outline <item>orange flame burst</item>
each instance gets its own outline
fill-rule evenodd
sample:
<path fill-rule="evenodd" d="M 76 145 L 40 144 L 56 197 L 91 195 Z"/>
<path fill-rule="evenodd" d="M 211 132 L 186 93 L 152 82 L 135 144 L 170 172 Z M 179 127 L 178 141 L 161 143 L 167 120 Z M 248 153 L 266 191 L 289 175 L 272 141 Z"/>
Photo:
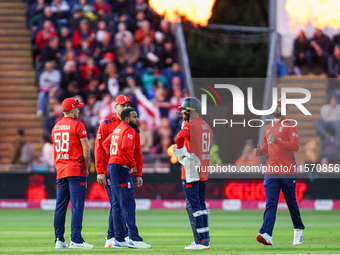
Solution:
<path fill-rule="evenodd" d="M 310 24 L 314 27 L 321 29 L 325 28 L 327 26 L 336 29 L 340 28 L 340 0 L 286 0 L 285 9 L 287 13 L 290 20 L 290 27 L 295 33 L 297 26 Z"/>
<path fill-rule="evenodd" d="M 152 8 L 160 15 L 164 15 L 166 20 L 173 22 L 178 22 L 177 13 L 181 16 L 186 17 L 190 21 L 195 24 L 199 24 L 202 26 L 206 26 L 208 23 L 208 21 L 212 15 L 212 9 L 216 0 L 150 0 L 149 3 Z"/>

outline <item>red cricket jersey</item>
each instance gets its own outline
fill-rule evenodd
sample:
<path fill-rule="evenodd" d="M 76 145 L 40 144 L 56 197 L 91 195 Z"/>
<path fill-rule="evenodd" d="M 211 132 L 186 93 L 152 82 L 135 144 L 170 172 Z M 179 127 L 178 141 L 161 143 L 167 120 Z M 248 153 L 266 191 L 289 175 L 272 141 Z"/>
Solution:
<path fill-rule="evenodd" d="M 142 172 L 143 164 L 141 148 L 140 143 L 140 137 L 138 133 L 136 133 L 135 129 L 125 122 L 121 122 L 116 128 L 105 140 L 102 145 L 105 150 L 110 156 L 109 160 L 109 164 L 119 164 L 126 167 L 130 169 L 137 166 L 137 171 L 136 176 L 142 177 Z"/>
<path fill-rule="evenodd" d="M 95 163 L 97 174 L 105 174 L 107 177 L 107 170 L 109 158 L 109 154 L 107 154 L 102 145 L 105 140 L 121 122 L 121 121 L 116 115 L 112 117 L 107 119 L 102 122 L 101 123 L 97 132 L 97 134 L 95 146 Z"/>
<path fill-rule="evenodd" d="M 59 179 L 71 176 L 78 176 L 85 177 L 87 176 L 86 167 L 83 154 L 83 150 L 82 145 L 80 141 L 81 138 L 86 138 L 87 134 L 86 129 L 83 123 L 71 117 L 65 117 L 61 120 L 53 127 L 51 135 L 51 140 L 54 146 L 54 156 L 55 166 L 57 170 L 57 179 Z"/>
<path fill-rule="evenodd" d="M 199 159 L 201 163 L 201 171 L 199 171 L 200 181 L 207 181 L 209 173 L 208 168 L 210 160 L 210 149 L 211 129 L 209 125 L 200 117 L 194 117 L 187 123 L 183 127 L 178 134 L 176 140 L 177 148 L 180 149 L 185 145 L 189 153 L 195 153 Z M 181 179 L 185 179 L 185 170 L 182 166 L 182 172 Z"/>
<path fill-rule="evenodd" d="M 294 174 L 294 167 L 296 164 L 294 152 L 299 150 L 299 138 L 298 131 L 296 125 L 294 128 L 294 123 L 285 120 L 284 116 L 278 123 L 273 122 L 265 126 L 264 133 L 263 144 L 261 148 L 261 155 L 264 155 L 268 153 L 268 156 L 266 164 L 268 170 L 268 166 L 278 167 L 285 166 L 289 168 L 289 172 L 281 171 L 274 171 L 270 172 L 268 171 L 265 173 L 278 174 Z M 277 137 L 273 143 L 268 140 L 270 134 L 273 134 Z M 282 121 L 283 123 L 286 126 L 282 126 Z"/>

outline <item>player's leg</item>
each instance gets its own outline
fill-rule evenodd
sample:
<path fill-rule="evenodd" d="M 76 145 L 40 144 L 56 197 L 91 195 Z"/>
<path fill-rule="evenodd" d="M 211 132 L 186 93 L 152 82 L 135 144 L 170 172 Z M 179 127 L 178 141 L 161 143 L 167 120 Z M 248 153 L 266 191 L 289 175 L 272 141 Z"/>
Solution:
<path fill-rule="evenodd" d="M 65 242 L 64 236 L 65 228 L 65 220 L 67 208 L 70 198 L 68 183 L 67 179 L 65 178 L 61 178 L 63 179 L 58 179 L 56 182 L 57 187 L 56 202 L 56 206 L 54 218 L 54 224 L 56 241 L 58 240 L 57 239 L 62 242 Z"/>
<path fill-rule="evenodd" d="M 84 241 L 81 234 L 82 226 L 83 215 L 85 200 L 86 191 L 87 179 L 86 177 L 66 177 L 69 181 L 70 195 L 72 206 L 71 229 L 71 241 L 78 244 L 82 244 Z"/>
<path fill-rule="evenodd" d="M 272 240 L 272 232 L 274 227 L 276 216 L 277 209 L 280 190 L 280 184 L 278 178 L 273 177 L 273 178 L 268 177 L 270 176 L 265 176 L 264 183 L 265 192 L 266 196 L 266 207 L 263 218 L 263 224 L 256 238 L 260 242 L 266 245 L 270 245 L 273 243 Z"/>
<path fill-rule="evenodd" d="M 294 237 L 293 244 L 297 245 L 302 243 L 303 240 L 302 235 L 302 230 L 305 228 L 303 223 L 302 222 L 298 205 L 296 199 L 296 192 L 295 194 L 296 186 L 296 178 L 283 178 L 279 180 L 281 181 L 280 182 L 283 194 L 285 198 L 290 213 L 294 228 Z"/>
<path fill-rule="evenodd" d="M 203 227 L 206 231 L 202 233 L 204 237 L 203 236 L 204 240 L 200 240 L 201 242 L 206 244 L 206 242 L 209 243 L 209 229 L 208 218 L 209 210 L 207 210 L 205 201 L 205 197 L 206 191 L 207 181 L 199 181 L 199 195 L 201 210 L 201 216 L 203 219 Z"/>
<path fill-rule="evenodd" d="M 123 224 L 125 221 L 124 217 L 122 217 L 122 211 L 120 205 L 118 201 L 117 193 L 117 191 L 120 187 L 119 179 L 118 181 L 116 175 L 117 170 L 114 169 L 116 169 L 118 165 L 114 164 L 109 164 L 108 169 L 108 175 L 110 183 L 112 200 L 110 201 L 112 206 L 113 214 L 115 237 L 118 242 L 124 242 L 124 238 L 125 232 L 124 228 L 126 228 L 126 224 Z"/>
<path fill-rule="evenodd" d="M 191 226 L 193 232 L 194 240 L 195 244 L 199 243 L 199 240 L 197 230 L 197 223 L 196 219 L 193 215 L 193 210 L 190 203 L 188 199 L 186 199 L 186 208 L 189 218 Z M 185 182 L 184 179 L 183 181 Z"/>

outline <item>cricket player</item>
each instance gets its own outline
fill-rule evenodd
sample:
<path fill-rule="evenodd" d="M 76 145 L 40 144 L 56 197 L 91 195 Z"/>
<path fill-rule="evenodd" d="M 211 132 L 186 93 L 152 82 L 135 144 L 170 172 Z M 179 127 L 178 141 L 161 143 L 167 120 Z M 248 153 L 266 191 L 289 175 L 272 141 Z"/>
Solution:
<path fill-rule="evenodd" d="M 139 236 L 135 218 L 135 211 L 136 207 L 134 193 L 134 186 L 131 174 L 136 174 L 136 183 L 137 187 L 141 187 L 143 183 L 142 174 L 143 161 L 140 143 L 139 130 L 137 125 L 138 119 L 137 114 L 134 108 L 126 108 L 121 113 L 121 122 L 112 133 L 106 139 L 103 143 L 103 146 L 108 155 L 110 154 L 108 170 L 107 171 L 110 183 L 113 203 L 115 238 L 115 243 L 111 248 L 151 248 L 151 245 L 145 244 L 140 236 Z M 124 239 L 125 235 L 124 225 L 126 221 L 129 231 L 129 239 L 127 243 Z M 123 215 L 125 221 L 122 221 L 121 215 Z"/>
<path fill-rule="evenodd" d="M 109 156 L 105 151 L 102 144 L 104 141 L 114 130 L 121 122 L 121 112 L 132 105 L 132 103 L 127 96 L 123 95 L 119 95 L 115 100 L 115 108 L 117 111 L 116 115 L 103 121 L 100 125 L 97 134 L 95 146 L 95 162 L 97 173 L 97 182 L 105 187 L 108 195 L 111 207 L 110 209 L 108 227 L 108 231 L 106 239 L 105 248 L 110 248 L 115 244 L 114 219 L 113 206 L 113 202 L 110 184 L 110 181 L 108 177 L 107 171 Z M 123 222 L 124 230 L 125 234 L 124 235 L 127 242 L 128 240 L 128 231 L 126 226 L 126 222 L 124 222 L 124 218 L 121 214 L 121 218 Z"/>
<path fill-rule="evenodd" d="M 211 131 L 210 126 L 198 115 L 201 111 L 201 103 L 195 98 L 189 97 L 185 98 L 180 108 L 179 117 L 182 117 L 184 125 L 177 136 L 174 152 L 178 158 L 179 162 L 183 165 L 181 178 L 184 192 L 186 199 L 186 207 L 189 217 L 194 237 L 194 241 L 192 244 L 185 246 L 185 249 L 196 250 L 201 250 L 210 249 L 209 242 L 209 234 L 208 215 L 209 211 L 206 207 L 205 200 L 206 187 L 209 173 L 207 170 L 209 165 L 210 157 L 210 147 Z"/>
<path fill-rule="evenodd" d="M 55 166 L 57 170 L 57 197 L 54 221 L 56 243 L 55 248 L 60 249 L 69 248 L 64 238 L 65 226 L 65 218 L 68 204 L 70 199 L 72 204 L 71 235 L 70 248 L 88 249 L 92 249 L 94 246 L 85 242 L 81 235 L 83 214 L 87 183 L 88 170 L 90 161 L 90 152 L 86 129 L 83 123 L 77 120 L 79 116 L 79 109 L 85 105 L 74 98 L 67 98 L 62 103 L 62 107 L 64 118 L 55 125 L 52 130 L 51 138 L 54 148 L 54 156 Z"/>
<path fill-rule="evenodd" d="M 296 181 L 296 174 L 294 168 L 296 164 L 295 160 L 294 151 L 299 151 L 299 137 L 297 128 L 294 123 L 285 120 L 285 119 L 281 114 L 281 99 L 279 99 L 277 107 L 273 114 L 274 118 L 274 122 L 265 126 L 264 133 L 263 144 L 261 149 L 259 145 L 254 150 L 254 155 L 257 156 L 268 154 L 267 162 L 266 163 L 267 171 L 264 178 L 264 185 L 266 197 L 266 208 L 264 214 L 262 227 L 256 237 L 257 241 L 266 245 L 273 245 L 272 232 L 274 227 L 280 191 L 282 188 L 282 191 L 289 209 L 294 228 L 294 234 L 293 245 L 300 245 L 303 240 L 302 233 L 304 228 L 296 199 L 295 187 Z M 284 166 L 286 170 L 281 170 Z"/>

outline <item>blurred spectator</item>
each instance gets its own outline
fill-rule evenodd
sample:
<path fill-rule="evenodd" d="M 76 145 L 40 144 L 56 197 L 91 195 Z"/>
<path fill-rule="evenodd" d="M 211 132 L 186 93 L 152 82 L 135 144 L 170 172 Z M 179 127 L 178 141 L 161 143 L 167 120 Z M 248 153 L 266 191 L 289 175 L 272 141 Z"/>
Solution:
<path fill-rule="evenodd" d="M 96 115 L 98 115 L 98 123 L 96 124 L 99 124 L 104 120 L 113 116 L 116 112 L 114 100 L 113 102 L 110 94 L 108 93 L 105 94 L 103 94 L 102 99 L 101 101 L 97 101 L 94 107 L 93 113 Z"/>
<path fill-rule="evenodd" d="M 46 62 L 45 67 L 45 71 L 44 71 L 40 74 L 39 81 L 39 89 L 40 91 L 38 95 L 37 112 L 38 116 L 42 115 L 43 104 L 44 100 L 48 94 L 48 92 L 50 88 L 55 87 L 59 88 L 60 87 L 61 75 L 60 71 L 56 69 L 54 69 L 54 62 Z"/>
<path fill-rule="evenodd" d="M 149 154 L 153 145 L 153 138 L 152 131 L 147 127 L 147 123 L 146 121 L 142 121 L 139 125 L 140 131 L 140 143 L 142 151 L 142 153 L 144 153 Z"/>
<path fill-rule="evenodd" d="M 118 31 L 115 35 L 115 37 L 114 42 L 117 47 L 119 46 L 123 46 L 124 44 L 124 38 L 128 37 L 133 38 L 133 34 L 129 31 L 128 32 L 127 27 L 125 23 L 119 23 L 118 26 Z"/>
<path fill-rule="evenodd" d="M 24 130 L 20 128 L 20 129 L 17 130 L 18 137 L 13 141 L 13 147 L 11 157 L 10 164 L 21 164 L 20 157 L 21 157 L 22 149 L 27 140 L 26 139 L 24 132 Z"/>
<path fill-rule="evenodd" d="M 154 139 L 154 145 L 160 144 L 161 141 L 163 137 L 172 137 L 172 131 L 169 122 L 170 121 L 166 118 L 161 118 L 160 124 L 157 130 L 155 131 L 153 135 Z"/>
<path fill-rule="evenodd" d="M 107 88 L 113 98 L 114 98 L 119 95 L 120 88 L 119 84 L 118 79 L 119 76 L 117 72 L 116 67 L 113 63 L 108 63 L 106 67 L 105 73 L 107 74 Z"/>
<path fill-rule="evenodd" d="M 56 15 L 57 18 L 62 20 L 63 19 L 69 19 L 70 10 L 70 6 L 68 5 L 67 1 L 63 0 L 53 0 L 51 4 L 51 9 L 54 15 Z"/>
<path fill-rule="evenodd" d="M 76 47 L 80 47 L 81 45 L 81 41 L 86 39 L 90 45 L 91 44 L 94 42 L 95 38 L 95 31 L 89 27 L 89 22 L 87 19 L 83 19 L 80 21 L 79 28 L 80 29 L 75 30 L 73 36 L 73 46 Z"/>
<path fill-rule="evenodd" d="M 77 81 L 73 81 L 68 84 L 66 89 L 62 90 L 59 90 L 58 97 L 58 98 L 61 102 L 65 99 L 71 97 L 73 97 L 79 94 L 82 94 L 78 86 L 78 82 Z"/>
<path fill-rule="evenodd" d="M 162 35 L 163 41 L 167 42 L 171 42 L 173 43 L 175 42 L 175 38 L 170 29 L 170 23 L 164 19 L 162 19 L 159 26 L 159 31 Z"/>
<path fill-rule="evenodd" d="M 315 123 L 317 129 L 321 134 L 323 138 L 328 138 L 333 135 L 331 133 L 335 133 L 335 140 L 338 144 L 340 141 L 340 105 L 337 105 L 337 100 L 336 96 L 331 96 L 330 99 L 330 104 L 324 105 L 321 108 L 321 120 L 317 120 Z"/>
<path fill-rule="evenodd" d="M 98 24 L 98 28 L 96 34 L 96 36 L 95 37 L 97 42 L 102 42 L 104 38 L 104 36 L 108 36 L 109 38 L 111 37 L 111 33 L 107 30 L 106 23 L 105 21 L 100 21 Z"/>
<path fill-rule="evenodd" d="M 331 45 L 330 39 L 325 35 L 323 34 L 322 30 L 318 29 L 317 29 L 314 36 L 311 40 L 310 44 L 311 46 L 311 50 L 307 52 L 306 53 L 306 58 L 310 73 L 314 73 L 314 66 L 316 62 L 322 62 L 323 72 L 327 74 L 327 60 L 328 58 Z"/>
<path fill-rule="evenodd" d="M 49 136 L 45 135 L 43 135 L 40 140 L 40 141 L 43 145 L 40 160 L 39 158 L 40 162 L 49 164 L 48 165 L 48 170 L 51 172 L 55 172 L 54 167 L 54 150 L 53 145 L 50 140 Z"/>
<path fill-rule="evenodd" d="M 172 91 L 176 89 L 182 89 L 183 87 L 183 85 L 182 85 L 180 77 L 176 76 L 175 75 L 172 79 L 171 84 L 171 91 Z"/>
<path fill-rule="evenodd" d="M 54 16 L 50 6 L 45 6 L 43 14 L 39 14 L 34 16 L 29 22 L 29 26 L 33 33 L 34 32 L 43 29 L 45 21 L 50 21 L 54 28 L 58 31 L 59 27 L 58 19 Z"/>
<path fill-rule="evenodd" d="M 167 99 L 167 90 L 162 87 L 158 88 L 157 88 L 155 92 L 155 97 L 153 101 L 155 107 L 159 108 L 161 118 L 168 118 L 170 105 L 169 101 Z"/>
<path fill-rule="evenodd" d="M 99 78 L 100 74 L 99 70 L 97 66 L 95 66 L 94 60 L 92 57 L 88 57 L 86 61 L 86 65 L 82 67 L 80 75 L 82 79 L 82 86 L 83 90 L 86 90 L 89 83 L 91 79 L 95 77 L 98 78 Z"/>
<path fill-rule="evenodd" d="M 253 151 L 253 147 L 254 147 L 252 138 L 245 141 L 245 144 L 243 148 L 242 155 L 236 160 L 235 165 L 236 166 L 255 166 L 259 164 L 259 157 L 254 156 Z"/>
<path fill-rule="evenodd" d="M 176 49 L 171 41 L 166 41 L 164 44 L 164 50 L 162 53 L 162 68 L 166 68 L 171 67 L 174 63 L 178 62 L 178 54 Z"/>
<path fill-rule="evenodd" d="M 89 100 L 88 99 L 87 95 L 95 95 L 97 100 L 101 98 L 103 93 L 99 90 L 99 84 L 100 82 L 98 78 L 95 77 L 90 80 L 89 85 L 86 91 L 85 92 L 85 101 Z"/>
<path fill-rule="evenodd" d="M 133 30 L 130 31 L 136 31 L 138 29 L 142 28 L 144 20 L 145 20 L 145 13 L 143 11 L 139 11 L 135 16 L 135 21 Z"/>
<path fill-rule="evenodd" d="M 51 21 L 48 21 L 48 20 L 44 22 L 43 29 L 38 32 L 35 38 L 35 42 L 37 45 L 38 49 L 42 49 L 43 46 L 47 45 L 50 39 L 54 37 L 57 37 L 58 35 L 55 30 L 55 29 L 52 25 Z"/>
<path fill-rule="evenodd" d="M 99 17 L 103 17 L 108 16 L 111 14 L 111 6 L 105 3 L 104 4 L 104 0 L 95 0 L 95 3 L 93 5 L 94 11 Z"/>
<path fill-rule="evenodd" d="M 141 81 L 140 76 L 135 72 L 134 67 L 134 66 L 130 64 L 131 65 L 127 65 L 125 69 L 122 72 L 119 79 L 119 83 L 122 90 L 123 89 L 127 86 L 127 79 L 128 77 L 132 77 L 135 80 L 136 84 L 140 85 L 142 84 Z"/>
<path fill-rule="evenodd" d="M 138 44 L 134 42 L 134 39 L 129 37 L 126 37 L 124 40 L 124 44 L 123 46 L 119 46 L 117 50 L 118 51 L 117 55 L 117 59 L 123 69 L 125 67 L 128 65 L 135 65 L 138 60 L 140 56 L 140 50 Z"/>
<path fill-rule="evenodd" d="M 67 88 L 68 84 L 69 84 L 74 81 L 78 81 L 80 78 L 78 70 L 77 72 L 76 62 L 72 60 L 68 60 L 65 64 L 63 68 L 62 76 L 62 80 L 61 87 L 63 89 Z"/>
<path fill-rule="evenodd" d="M 117 0 L 113 1 L 110 1 L 112 9 L 112 12 L 116 14 L 116 15 L 120 15 L 126 13 L 129 7 L 128 5 L 129 5 L 127 0 Z"/>
<path fill-rule="evenodd" d="M 340 45 L 340 34 L 338 34 L 334 36 L 332 41 L 333 45 Z"/>
<path fill-rule="evenodd" d="M 159 53 L 157 50 L 156 45 L 152 42 L 152 38 L 150 35 L 146 35 L 144 38 L 144 42 L 140 47 L 140 62 L 137 64 L 140 65 L 140 68 L 152 67 L 156 65 L 160 60 Z"/>
<path fill-rule="evenodd" d="M 65 55 L 65 53 L 69 52 L 67 51 L 71 51 L 75 50 L 73 48 L 73 44 L 72 39 L 67 39 L 64 44 L 64 47 L 60 49 L 60 51 L 61 55 Z"/>
<path fill-rule="evenodd" d="M 135 39 L 137 43 L 141 45 L 144 41 L 144 39 L 146 35 L 150 35 L 151 42 L 153 42 L 155 39 L 155 32 L 154 30 L 150 28 L 150 22 L 146 20 L 144 20 L 141 28 L 136 30 L 134 36 L 135 34 Z"/>
<path fill-rule="evenodd" d="M 66 26 L 62 26 L 64 27 L 61 27 L 60 31 L 59 42 L 59 49 L 61 49 L 65 48 L 65 45 L 66 41 L 71 40 L 72 40 L 72 35 L 71 35 L 69 30 Z"/>
<path fill-rule="evenodd" d="M 163 85 L 164 86 L 166 86 L 167 82 L 167 80 L 165 76 L 160 72 L 158 67 L 156 66 L 152 69 L 153 68 L 148 68 L 146 72 L 145 71 L 141 78 L 142 82 L 143 88 L 146 92 L 148 99 L 153 99 L 155 95 L 155 92 L 156 86 L 153 85 L 157 84 L 159 80 Z"/>
<path fill-rule="evenodd" d="M 93 13 L 94 9 L 92 5 L 88 4 L 88 1 L 86 0 L 79 0 L 78 4 L 75 4 L 72 9 L 72 14 L 75 14 L 77 11 L 82 10 L 86 17 L 92 20 L 94 18 L 93 15 L 94 15 Z"/>
<path fill-rule="evenodd" d="M 49 41 L 47 45 L 45 45 L 41 50 L 40 62 L 42 68 L 47 61 L 55 61 L 58 65 L 61 55 L 59 52 L 59 41 L 58 37 L 51 37 Z"/>
<path fill-rule="evenodd" d="M 165 136 L 161 138 L 160 143 L 161 144 L 158 144 L 153 148 L 154 154 L 158 154 L 167 155 L 167 151 L 169 147 L 171 144 L 171 138 L 169 136 Z"/>
<path fill-rule="evenodd" d="M 304 32 L 304 31 L 301 30 L 298 35 L 298 37 L 294 42 L 294 53 L 293 51 L 294 62 L 295 66 L 299 67 L 304 64 L 306 63 L 306 53 L 309 48 L 309 43 Z"/>
<path fill-rule="evenodd" d="M 36 15 L 42 15 L 44 10 L 44 8 L 47 4 L 46 5 L 45 0 L 37 0 L 37 1 L 33 3 L 28 5 L 27 10 L 27 15 L 28 21 Z"/>
<path fill-rule="evenodd" d="M 170 101 L 169 120 L 171 128 L 173 133 L 177 133 L 176 132 L 179 126 L 180 120 L 181 119 L 177 116 L 178 108 L 179 107 L 181 106 L 184 99 L 182 96 L 182 91 L 179 89 L 175 89 L 171 98 Z"/>
<path fill-rule="evenodd" d="M 336 79 L 340 80 L 340 45 L 336 45 L 334 48 L 334 54 L 330 55 L 328 59 L 328 77 L 331 78 L 338 78 Z"/>
<path fill-rule="evenodd" d="M 105 68 L 105 65 L 110 62 L 110 63 L 114 61 L 115 60 L 115 56 L 114 52 L 116 52 L 116 48 L 115 47 L 111 42 L 111 36 L 110 38 L 109 34 L 105 34 L 102 42 L 95 45 L 95 51 L 94 56 L 95 54 L 96 59 L 100 60 L 99 62 L 101 70 L 102 72 Z"/>
<path fill-rule="evenodd" d="M 144 0 L 137 0 L 135 1 L 136 3 L 134 7 L 134 11 L 131 13 L 133 17 L 134 15 L 135 17 L 135 13 L 142 12 L 145 14 L 146 20 L 147 18 L 150 22 L 151 21 L 153 17 L 152 16 L 152 12 L 151 14 L 150 8 L 146 1 Z"/>
<path fill-rule="evenodd" d="M 181 89 L 183 89 L 185 84 L 185 77 L 183 73 L 179 64 L 175 62 L 176 63 L 173 63 L 171 67 L 166 69 L 165 69 L 163 73 L 164 73 L 167 79 L 167 87 L 170 91 L 171 87 L 172 87 L 172 81 L 174 77 L 178 77 L 180 79 Z M 172 88 L 172 89 L 176 89 L 174 88 Z"/>
<path fill-rule="evenodd" d="M 87 60 L 89 56 L 92 56 L 92 51 L 91 51 L 89 42 L 85 39 L 81 41 L 81 50 L 77 57 L 80 64 L 80 67 L 83 67 L 86 63 Z"/>
<path fill-rule="evenodd" d="M 49 101 L 48 110 L 47 108 L 48 113 L 46 117 L 44 118 L 45 122 L 45 130 L 48 136 L 50 136 L 53 128 L 55 124 L 63 118 L 63 114 L 62 110 L 61 103 L 57 98 L 50 98 Z"/>
<path fill-rule="evenodd" d="M 79 26 L 81 20 L 85 18 L 84 12 L 82 7 L 79 6 L 76 10 L 75 12 L 72 16 L 71 23 L 71 27 L 74 32 Z"/>
<path fill-rule="evenodd" d="M 321 154 L 320 154 L 318 162 L 320 162 L 322 158 L 327 158 L 329 162 L 329 163 L 333 164 L 335 163 L 339 163 L 339 153 L 340 147 L 339 142 L 334 139 L 334 137 L 330 136 L 329 137 L 325 139 L 322 141 L 321 150 Z"/>

